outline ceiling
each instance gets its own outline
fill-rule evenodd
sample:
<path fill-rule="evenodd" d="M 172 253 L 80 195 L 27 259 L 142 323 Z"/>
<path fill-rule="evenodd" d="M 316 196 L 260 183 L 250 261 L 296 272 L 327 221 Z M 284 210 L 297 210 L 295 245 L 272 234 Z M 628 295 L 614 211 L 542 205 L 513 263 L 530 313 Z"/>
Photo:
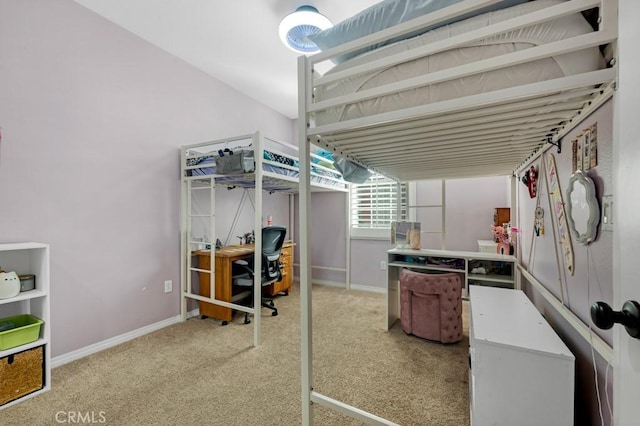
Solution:
<path fill-rule="evenodd" d="M 100 15 L 147 41 L 218 79 L 241 92 L 290 118 L 297 118 L 297 58 L 299 54 L 288 49 L 281 43 L 278 34 L 278 26 L 282 18 L 302 5 L 310 5 L 315 7 L 335 24 L 380 1 L 378 0 L 207 0 L 109 0 L 74 0 Z"/>

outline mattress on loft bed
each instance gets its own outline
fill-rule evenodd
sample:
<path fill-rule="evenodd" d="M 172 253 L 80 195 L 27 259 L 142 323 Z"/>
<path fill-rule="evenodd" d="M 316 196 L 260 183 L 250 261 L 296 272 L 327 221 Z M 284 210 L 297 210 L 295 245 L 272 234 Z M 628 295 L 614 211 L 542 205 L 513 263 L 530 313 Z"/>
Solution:
<path fill-rule="evenodd" d="M 263 171 L 269 174 L 269 178 L 278 178 L 276 175 L 297 180 L 300 174 L 298 160 L 281 153 L 277 153 L 267 150 L 263 150 Z M 312 184 L 344 189 L 345 185 L 340 172 L 329 170 L 334 167 L 327 162 L 314 162 L 311 167 L 311 180 Z M 219 157 L 215 155 L 202 156 L 201 152 L 193 152 L 199 157 L 195 159 L 187 158 L 187 166 L 201 166 L 186 170 L 188 176 L 200 176 L 213 175 L 217 173 L 217 165 L 216 161 Z M 216 178 L 216 183 L 248 187 L 254 187 L 254 170 L 244 172 L 234 173 L 227 176 L 221 175 Z M 264 190 L 288 190 L 292 189 L 291 185 L 283 184 L 272 179 L 263 184 Z"/>
<path fill-rule="evenodd" d="M 314 114 L 315 124 L 322 125 L 486 92 L 601 69 L 605 64 L 598 48 L 594 47 L 579 51 L 435 84 L 319 111 Z M 320 101 L 355 93 L 387 84 L 525 49 L 539 45 L 591 32 L 594 30 L 580 13 L 567 16 L 479 41 L 464 47 L 450 50 L 324 85 L 315 87 L 315 100 Z M 537 0 L 509 8 L 487 13 L 435 29 L 421 35 L 394 43 L 352 58 L 335 66 L 328 73 L 341 71 L 401 52 L 441 40 L 563 2 L 563 0 Z"/>

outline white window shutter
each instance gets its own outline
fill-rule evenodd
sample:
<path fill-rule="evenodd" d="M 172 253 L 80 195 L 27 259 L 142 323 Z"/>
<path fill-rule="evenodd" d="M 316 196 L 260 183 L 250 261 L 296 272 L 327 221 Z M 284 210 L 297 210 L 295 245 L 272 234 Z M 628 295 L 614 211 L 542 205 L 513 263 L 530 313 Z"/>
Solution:
<path fill-rule="evenodd" d="M 396 182 L 381 175 L 374 174 L 365 183 L 351 186 L 351 213 L 350 211 L 352 235 L 356 237 L 367 237 L 374 238 L 378 237 L 388 238 L 392 222 L 397 220 L 397 196 L 398 186 Z M 407 220 L 407 184 L 401 184 L 401 216 L 398 220 Z"/>

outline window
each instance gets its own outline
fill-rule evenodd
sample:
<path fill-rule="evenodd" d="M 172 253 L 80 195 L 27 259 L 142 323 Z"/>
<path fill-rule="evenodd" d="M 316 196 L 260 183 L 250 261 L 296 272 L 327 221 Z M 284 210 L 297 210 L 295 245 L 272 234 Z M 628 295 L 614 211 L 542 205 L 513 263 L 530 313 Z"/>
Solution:
<path fill-rule="evenodd" d="M 374 174 L 363 184 L 351 185 L 350 200 L 351 237 L 390 239 L 391 222 L 397 221 L 397 196 L 398 186 L 396 182 L 381 175 Z M 407 207 L 408 203 L 407 184 L 400 184 L 401 204 L 400 220 L 407 220 Z"/>

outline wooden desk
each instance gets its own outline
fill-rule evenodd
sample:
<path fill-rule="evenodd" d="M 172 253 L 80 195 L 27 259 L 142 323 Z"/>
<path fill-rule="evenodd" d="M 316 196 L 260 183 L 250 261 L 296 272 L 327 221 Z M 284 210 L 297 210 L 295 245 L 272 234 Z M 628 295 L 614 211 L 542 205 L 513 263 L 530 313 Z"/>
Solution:
<path fill-rule="evenodd" d="M 232 265 L 234 261 L 248 257 L 254 253 L 254 244 L 230 246 L 215 250 L 215 299 L 228 302 L 232 301 Z M 281 251 L 280 260 L 284 266 L 282 272 L 283 276 L 282 280 L 264 288 L 264 292 L 271 296 L 283 292 L 287 295 L 292 284 L 293 270 L 292 254 L 294 242 L 285 242 Z M 232 321 L 232 309 L 200 301 L 199 308 L 201 315 L 218 319 L 224 322 Z M 199 295 L 211 297 L 210 273 L 199 272 Z M 210 270 L 211 264 L 211 251 L 195 251 L 194 255 L 198 256 L 198 264 L 200 269 Z"/>

